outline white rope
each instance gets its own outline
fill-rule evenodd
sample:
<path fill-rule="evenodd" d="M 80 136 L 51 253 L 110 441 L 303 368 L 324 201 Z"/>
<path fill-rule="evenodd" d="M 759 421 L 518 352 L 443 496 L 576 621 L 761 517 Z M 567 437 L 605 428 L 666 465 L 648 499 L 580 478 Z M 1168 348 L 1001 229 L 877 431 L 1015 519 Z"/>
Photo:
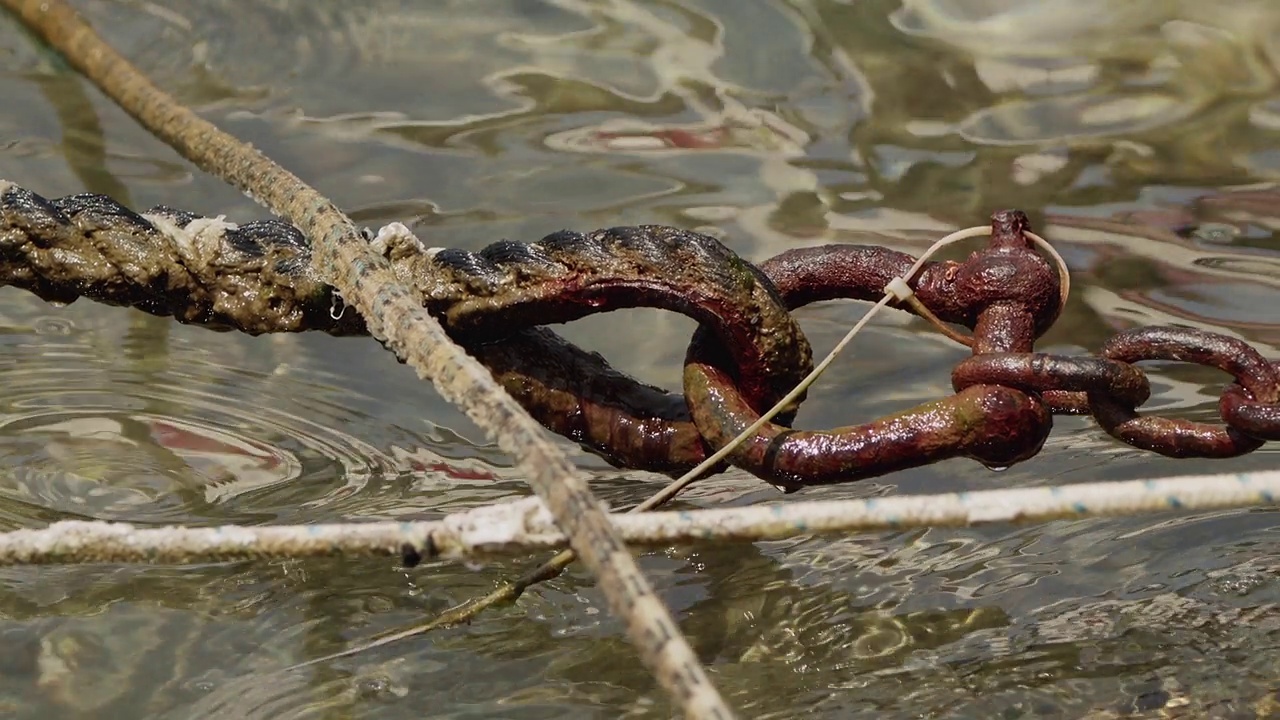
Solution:
<path fill-rule="evenodd" d="M 782 539 L 802 535 L 1015 522 L 1043 522 L 1056 519 L 1130 515 L 1175 511 L 1185 512 L 1273 505 L 1280 496 L 1280 470 L 1255 473 L 1186 476 L 1158 479 L 849 500 L 778 503 L 746 507 L 609 515 L 624 542 L 637 545 L 665 545 L 709 541 Z M 423 555 L 456 559 L 567 546 L 564 538 L 540 500 L 531 497 L 449 515 L 438 521 L 329 524 L 299 526 L 187 528 L 180 527 L 142 528 L 120 523 L 70 521 L 55 523 L 47 528 L 0 533 L 0 565 L 94 563 L 193 563 L 220 560 L 373 554 L 398 555 L 410 549 Z"/>

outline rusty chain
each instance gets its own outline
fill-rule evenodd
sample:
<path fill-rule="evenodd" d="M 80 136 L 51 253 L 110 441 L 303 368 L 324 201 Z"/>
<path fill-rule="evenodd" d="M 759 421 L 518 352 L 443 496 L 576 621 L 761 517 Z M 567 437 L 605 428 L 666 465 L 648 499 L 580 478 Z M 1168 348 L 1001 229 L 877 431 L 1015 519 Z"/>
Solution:
<path fill-rule="evenodd" d="M 754 266 L 711 237 L 667 227 L 641 226 L 554 234 L 536 243 L 499 242 L 477 252 L 429 249 L 395 234 L 370 240 L 428 308 L 540 422 L 622 467 L 679 473 L 721 449 L 812 368 L 811 350 L 790 311 L 810 303 L 838 298 L 875 300 L 916 261 L 908 254 L 873 246 L 839 245 L 794 249 Z M 951 373 L 955 394 L 864 424 L 827 431 L 793 430 L 789 413 L 764 426 L 729 455 L 727 462 L 786 489 L 861 479 L 954 457 L 968 457 L 993 468 L 1028 460 L 1044 445 L 1056 414 L 1089 414 L 1106 433 L 1135 447 L 1172 457 L 1227 458 L 1247 453 L 1280 436 L 1280 368 L 1241 340 L 1197 329 L 1155 326 L 1121 332 L 1091 356 L 1061 356 L 1035 352 L 1034 344 L 1061 312 L 1059 276 L 1026 236 L 1029 222 L 1020 211 L 994 213 L 990 241 L 964 261 L 926 262 L 910 283 L 919 301 L 939 320 L 969 328 L 971 336 L 957 338 L 972 351 Z M 331 312 L 339 297 L 306 271 L 310 248 L 297 230 L 277 220 L 233 225 L 162 207 L 138 214 L 101 195 L 77 195 L 50 201 L 12 184 L 0 183 L 0 282 L 29 289 L 45 299 L 67 302 L 83 296 L 193 323 L 254 333 L 319 330 L 338 335 L 366 333 L 358 316 Z M 640 383 L 610 368 L 603 358 L 571 345 L 542 326 L 624 307 L 657 307 L 689 315 L 701 323 L 686 355 L 683 398 Z M 1220 394 L 1220 425 L 1138 414 L 1151 389 L 1138 362 L 1181 361 L 1217 368 L 1235 378 Z"/>

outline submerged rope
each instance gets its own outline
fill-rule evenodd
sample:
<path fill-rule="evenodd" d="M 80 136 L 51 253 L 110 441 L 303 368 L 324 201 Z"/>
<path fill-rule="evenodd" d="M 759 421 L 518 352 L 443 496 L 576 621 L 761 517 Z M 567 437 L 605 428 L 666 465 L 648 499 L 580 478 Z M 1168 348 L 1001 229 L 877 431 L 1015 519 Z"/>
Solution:
<path fill-rule="evenodd" d="M 1252 473 L 1182 476 L 1169 478 L 833 501 L 811 501 L 713 509 L 612 514 L 608 518 L 618 536 L 631 545 L 654 546 L 708 542 L 776 540 L 799 536 L 951 526 L 958 527 L 1173 512 L 1187 512 L 1276 505 L 1280 500 L 1280 470 Z M 0 532 L 0 565 L 94 563 L 191 563 L 229 560 L 354 555 L 395 555 L 416 558 L 473 559 L 495 554 L 564 547 L 567 541 L 541 500 L 532 497 L 452 514 L 440 520 L 421 522 L 381 522 L 292 526 L 188 528 L 140 528 L 124 523 L 64 521 L 43 529 Z"/>
<path fill-rule="evenodd" d="M 143 126 L 196 165 L 241 189 L 267 208 L 295 223 L 313 242 L 315 267 L 364 317 L 370 331 L 486 431 L 504 451 L 512 455 L 585 564 L 598 579 L 613 612 L 626 620 L 627 632 L 642 660 L 689 718 L 729 718 L 733 716 L 670 615 L 611 526 L 584 476 L 550 440 L 543 428 L 497 385 L 485 368 L 458 347 L 396 277 L 386 259 L 372 250 L 350 219 L 330 201 L 284 168 L 185 108 L 153 84 L 93 31 L 64 0 L 0 0 L 3 4 Z"/>

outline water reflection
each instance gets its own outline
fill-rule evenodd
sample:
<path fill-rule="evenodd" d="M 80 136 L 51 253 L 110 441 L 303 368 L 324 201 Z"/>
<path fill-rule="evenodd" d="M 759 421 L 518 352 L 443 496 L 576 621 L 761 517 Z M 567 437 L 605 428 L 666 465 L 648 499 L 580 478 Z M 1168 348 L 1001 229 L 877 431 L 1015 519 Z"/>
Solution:
<path fill-rule="evenodd" d="M 558 229 L 658 221 L 711 232 L 752 260 L 801 244 L 868 241 L 915 252 L 952 227 L 973 225 L 997 207 L 1023 207 L 1070 261 L 1078 292 L 1041 347 L 1083 353 L 1120 328 L 1171 321 L 1238 335 L 1277 357 L 1276 287 L 1280 8 L 1274 2 L 926 0 L 548 0 L 541 2 L 96 1 L 76 6 L 162 86 L 332 194 L 364 224 L 405 220 L 433 244 L 476 248 L 502 237 L 531 240 Z M 1232 512 L 1187 517 L 1057 523 L 1046 527 L 934 531 L 651 553 L 642 561 L 735 704 L 751 717 L 962 717 L 1266 716 L 1260 700 L 1276 689 L 1274 512 Z M 389 562 L 246 563 L 188 568 L 13 568 L 0 571 L 0 710 L 13 717 L 279 718 L 356 714 L 390 717 L 668 717 L 668 709 L 585 576 L 574 572 L 465 627 L 281 674 L 277 672 L 482 594 L 535 560 L 528 557 L 474 569 L 434 563 L 408 572 Z M 84 302 L 60 310 L 7 290 L 0 295 L 0 526 L 32 526 L 67 517 L 199 523 L 426 517 L 527 491 L 521 478 L 464 418 L 371 342 L 305 337 L 251 339 L 211 333 Z M 140 207 L 161 203 L 246 220 L 263 216 L 247 199 L 189 168 L 0 18 L 0 164 L 4 176 L 49 196 L 99 190 Z M 879 322 L 810 395 L 799 420 L 807 428 L 851 424 L 947 393 L 958 351 L 910 319 Z M 855 486 L 814 489 L 811 499 L 1274 467 L 1267 450 L 1223 465 L 1157 459 L 1116 445 L 1083 418 L 1061 418 L 1042 456 L 996 476 L 961 460 Z M 690 324 L 682 318 L 638 312 L 575 323 L 565 333 L 646 380 L 675 388 Z M 1153 408 L 1211 421 L 1223 377 L 1166 364 L 1152 366 Z M 570 447 L 610 503 L 631 505 L 654 491 L 654 477 L 618 472 Z M 684 501 L 692 506 L 777 499 L 772 490 L 737 472 L 707 480 Z M 799 315 L 817 349 L 830 347 L 862 308 L 838 303 L 806 308 Z"/>

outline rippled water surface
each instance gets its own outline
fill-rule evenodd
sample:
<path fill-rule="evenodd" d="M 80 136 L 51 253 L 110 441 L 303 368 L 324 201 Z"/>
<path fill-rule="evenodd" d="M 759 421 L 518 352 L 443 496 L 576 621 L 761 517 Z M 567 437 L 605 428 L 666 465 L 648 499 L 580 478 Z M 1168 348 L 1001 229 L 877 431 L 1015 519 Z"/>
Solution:
<path fill-rule="evenodd" d="M 1041 347 L 1084 353 L 1127 326 L 1175 322 L 1235 334 L 1276 358 L 1280 351 L 1280 5 L 1270 0 L 843 0 L 520 0 L 351 3 L 335 0 L 76 1 L 94 25 L 163 87 L 317 185 L 366 226 L 401 220 L 434 245 L 476 248 L 500 238 L 534 240 L 551 231 L 653 221 L 711 232 L 748 259 L 822 242 L 874 242 L 912 251 L 1003 206 L 1025 209 L 1073 265 L 1075 296 Z M 872 535 L 648 553 L 642 564 L 743 717 L 904 718 L 1250 717 L 1280 714 L 1280 587 L 1276 514 L 1258 511 Z M 408 571 L 390 561 L 0 570 L 0 716 L 19 718 L 667 718 L 671 709 L 637 661 L 586 575 L 578 570 L 462 627 L 281 674 L 277 672 L 424 618 L 485 591 L 539 559 L 527 556 L 480 568 L 434 563 Z M 372 341 L 311 336 L 241 338 L 82 301 L 60 309 L 8 288 L 0 300 L 0 529 L 35 527 L 65 517 L 198 525 L 429 516 L 528 492 L 520 477 L 478 430 Z M 247 199 L 180 161 L 0 14 L 0 176 L 50 197 L 94 190 L 141 208 L 160 203 L 244 221 L 264 215 Z M 834 498 L 1277 467 L 1272 451 L 1218 463 L 1159 459 L 1116 444 L 1084 419 L 1061 418 L 1040 457 L 998 474 L 961 460 L 859 484 L 808 491 L 801 497 Z M 851 424 L 949 392 L 949 368 L 964 355 L 918 323 L 892 318 L 876 324 L 809 396 L 798 423 L 812 428 Z M 675 388 L 691 322 L 658 312 L 634 311 L 572 323 L 564 332 L 647 381 Z M 1223 376 L 1156 364 L 1150 408 L 1212 420 Z M 658 488 L 656 477 L 619 471 L 565 444 L 612 502 L 636 502 Z M 690 506 L 776 499 L 761 482 L 731 472 L 695 489 Z M 863 308 L 836 302 L 799 312 L 815 347 L 827 350 Z"/>

